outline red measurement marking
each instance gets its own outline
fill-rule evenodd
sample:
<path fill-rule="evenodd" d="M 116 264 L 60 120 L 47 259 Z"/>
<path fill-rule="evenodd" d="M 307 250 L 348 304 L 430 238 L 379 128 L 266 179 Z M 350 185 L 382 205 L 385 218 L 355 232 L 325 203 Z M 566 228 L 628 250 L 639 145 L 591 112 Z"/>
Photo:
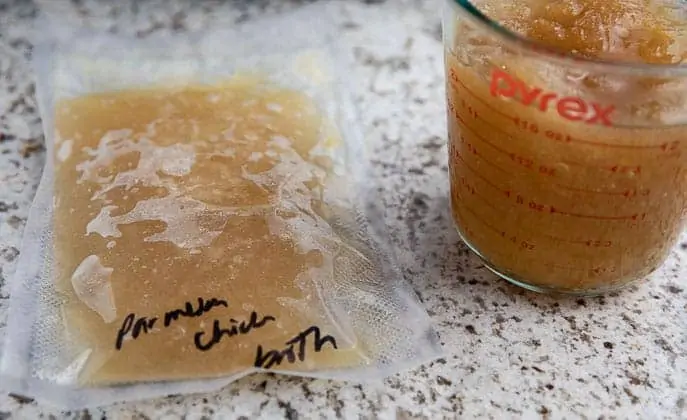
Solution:
<path fill-rule="evenodd" d="M 505 195 L 509 198 L 514 198 L 517 204 L 521 205 L 526 206 L 529 210 L 539 212 L 548 212 L 550 206 L 530 200 L 525 199 L 524 197 L 511 191 L 505 191 Z"/>
<path fill-rule="evenodd" d="M 471 229 L 465 226 L 463 226 L 463 227 L 465 231 L 469 236 L 474 237 L 476 236 L 475 232 Z M 461 219 L 465 219 L 464 218 L 461 213 L 461 216 L 460 214 Z M 463 225 L 465 225 L 464 222 Z"/>
<path fill-rule="evenodd" d="M 463 128 L 470 132 L 481 141 L 498 151 L 508 156 L 513 160 L 517 162 L 526 162 L 528 169 L 534 162 L 532 159 L 515 154 L 499 147 L 476 132 L 476 130 L 468 125 L 451 104 L 450 107 L 453 111 L 456 118 L 463 126 Z M 615 173 L 627 173 L 632 172 L 638 175 L 641 171 L 641 166 L 622 166 L 616 165 L 611 167 L 594 165 L 580 162 L 568 161 L 561 161 L 568 165 L 589 168 L 594 168 L 602 170 L 608 170 Z M 547 130 L 545 134 L 548 139 L 561 142 L 569 142 L 574 141 L 568 136 L 564 136 L 551 130 Z M 481 120 L 495 130 L 515 142 L 523 142 L 514 136 L 499 128 L 485 120 L 475 113 L 474 117 Z M 539 166 L 539 173 L 549 176 L 555 176 L 555 168 L 543 164 Z M 528 125 L 529 129 L 533 131 L 538 131 L 538 126 Z"/>
<path fill-rule="evenodd" d="M 584 271 L 588 270 L 587 269 L 582 267 L 570 266 L 559 265 L 552 263 L 547 263 L 546 266 L 554 269 L 563 270 Z"/>
<path fill-rule="evenodd" d="M 600 240 L 596 239 L 580 240 L 558 237 L 544 233 L 538 232 L 538 233 L 547 238 L 555 241 L 564 242 L 581 245 L 588 247 L 598 248 L 599 247 L 610 247 L 614 246 L 614 242 L 607 240 Z"/>
<path fill-rule="evenodd" d="M 461 106 L 467 110 L 469 115 L 474 119 L 479 118 L 479 116 L 476 110 L 471 106 L 463 99 L 461 99 Z"/>
<path fill-rule="evenodd" d="M 463 134 L 459 135 L 459 140 L 460 138 L 461 142 L 466 148 L 469 152 L 475 155 L 479 155 L 475 146 L 464 138 Z"/>
<path fill-rule="evenodd" d="M 642 196 L 645 197 L 650 195 L 650 190 L 648 189 L 629 189 L 631 190 L 626 190 L 623 194 L 625 197 L 630 198 L 638 196 Z"/>
<path fill-rule="evenodd" d="M 541 175 L 550 176 L 552 177 L 556 175 L 556 171 L 555 168 L 545 165 L 536 165 L 534 160 L 523 156 L 517 155 L 514 152 L 509 154 L 510 159 L 519 165 L 536 172 Z"/>
<path fill-rule="evenodd" d="M 571 191 L 582 193 L 603 195 L 618 196 L 622 196 L 626 198 L 634 198 L 638 196 L 642 196 L 645 197 L 650 195 L 650 189 L 631 189 L 620 191 L 603 191 L 573 187 L 568 186 L 560 184 L 556 184 L 557 187 Z"/>
<path fill-rule="evenodd" d="M 575 166 L 589 168 L 595 168 L 601 170 L 608 170 L 610 169 L 605 166 L 601 165 L 597 165 L 579 162 L 571 161 L 563 159 L 561 163 L 572 166 Z"/>
<path fill-rule="evenodd" d="M 633 145 L 618 143 L 608 143 L 579 139 L 572 136 L 551 130 L 546 130 L 544 133 L 545 138 L 558 142 L 567 143 L 574 143 L 597 147 L 634 150 L 659 149 L 665 151 L 673 151 L 677 150 L 678 144 L 672 144 L 678 142 L 648 145 Z M 537 124 L 516 116 L 510 118 L 520 130 L 534 134 L 540 134 L 540 129 Z"/>
<path fill-rule="evenodd" d="M 636 214 L 624 216 L 606 216 L 590 215 L 561 211 L 551 206 L 550 209 L 550 213 L 563 215 L 573 217 L 612 221 L 613 220 L 633 220 L 631 221 L 645 220 L 646 216 L 646 213 Z"/>
<path fill-rule="evenodd" d="M 631 190 L 621 191 L 603 191 L 587 189 L 575 187 L 568 186 L 560 184 L 556 184 L 557 187 L 571 191 L 583 193 L 595 194 L 604 195 L 612 195 L 629 197 Z"/>
<path fill-rule="evenodd" d="M 555 208 L 554 206 L 526 199 L 521 195 L 509 190 L 503 190 L 499 187 L 487 179 L 473 168 L 471 168 L 457 150 L 455 152 L 456 157 L 463 163 L 466 168 L 493 188 L 501 192 L 508 198 L 514 198 L 517 204 L 521 205 L 525 205 L 532 211 L 543 213 L 559 214 L 572 217 L 602 220 L 624 220 L 641 221 L 646 219 L 646 213 L 642 213 L 624 216 L 607 216 L 589 215 L 563 211 Z"/>
<path fill-rule="evenodd" d="M 507 151 L 497 146 L 480 135 L 465 122 L 460 116 L 456 114 L 456 118 L 462 123 L 464 128 L 471 132 L 477 138 L 497 151 L 509 157 L 513 161 L 531 170 L 536 170 L 535 165 L 533 160 Z M 549 176 L 555 176 L 555 168 L 544 165 L 539 165 L 538 172 L 541 174 Z M 488 162 L 502 171 L 507 172 L 507 170 L 491 162 Z M 507 137 L 513 137 L 508 134 L 504 133 Z"/>
<path fill-rule="evenodd" d="M 466 206 L 462 206 L 466 209 L 465 210 L 472 214 L 474 218 L 491 230 L 495 232 L 500 235 L 502 231 L 499 229 L 495 227 L 488 222 L 486 221 L 474 211 L 470 208 Z"/>
<path fill-rule="evenodd" d="M 634 145 L 607 143 L 579 139 L 550 130 L 543 131 L 547 138 L 557 141 L 562 141 L 566 143 L 577 143 L 596 147 L 615 148 L 633 150 L 658 149 L 665 152 L 674 152 L 679 150 L 680 141 L 674 141 L 651 145 Z M 493 112 L 503 117 L 516 122 L 516 125 L 522 125 L 525 130 L 535 134 L 539 134 L 540 130 L 537 124 L 511 116 L 503 112 L 475 93 L 462 82 L 459 79 L 454 69 L 450 69 L 449 74 L 451 84 L 455 84 L 459 85 L 473 97 Z M 600 108 L 594 107 L 592 103 L 592 108 L 599 113 L 597 116 L 603 116 L 605 111 Z M 547 101 L 554 98 L 547 95 L 542 96 L 542 99 L 550 98 Z"/>
<path fill-rule="evenodd" d="M 605 248 L 613 246 L 613 242 L 612 241 L 604 240 L 587 240 L 589 241 L 585 241 L 585 245 L 589 247 L 593 247 L 598 248 L 600 247 Z"/>
<path fill-rule="evenodd" d="M 531 170 L 535 170 L 540 174 L 552 177 L 556 175 L 556 169 L 550 166 L 541 164 L 537 165 L 533 159 L 512 153 L 500 148 L 491 142 L 477 134 L 460 116 L 456 115 L 457 119 L 463 124 L 463 128 L 470 132 L 481 141 L 508 157 L 519 165 Z M 633 197 L 639 195 L 645 196 L 649 194 L 648 190 L 602 191 L 578 188 L 561 184 L 555 184 L 561 188 L 573 191 L 579 192 L 612 195 L 619 195 L 627 197 Z M 567 161 L 563 161 L 564 164 L 587 167 L 594 167 L 601 170 L 609 170 L 615 173 L 633 173 L 637 174 L 641 173 L 641 166 L 621 166 L 617 165 L 612 167 L 587 165 L 582 163 Z M 470 151 L 477 154 L 475 147 L 460 134 L 461 142 L 465 143 Z M 502 171 L 508 171 L 478 154 L 482 160 L 494 167 Z"/>
<path fill-rule="evenodd" d="M 522 162 L 530 166 L 525 166 L 531 169 L 531 165 L 535 164 L 532 159 L 518 155 L 501 148 L 492 142 L 488 140 L 476 132 L 474 128 L 470 127 L 462 117 L 456 112 L 455 116 L 465 129 L 480 140 L 497 151 L 507 156 L 512 160 L 518 162 Z M 610 168 L 603 166 L 597 166 L 579 162 L 567 161 L 563 161 L 561 162 L 573 166 L 584 167 L 588 167 L 607 170 L 611 170 L 613 172 L 620 172 L 619 167 L 614 167 Z M 547 165 L 541 164 L 538 168 L 539 173 L 549 176 L 555 176 L 555 168 Z M 520 141 L 514 136 L 495 126 L 491 127 L 516 143 Z M 491 124 L 489 122 L 478 116 L 476 116 L 487 124 Z M 640 167 L 636 167 L 638 174 L 641 169 Z M 623 172 L 628 172 L 625 168 Z M 626 168 L 630 167 L 622 167 Z"/>
<path fill-rule="evenodd" d="M 574 166 L 586 167 L 609 171 L 615 173 L 622 173 L 620 174 L 632 173 L 636 175 L 640 174 L 642 171 L 641 165 L 631 166 L 627 166 L 615 165 L 611 166 L 605 165 L 599 165 L 587 164 L 578 162 L 563 160 L 561 162 L 567 165 Z"/>
<path fill-rule="evenodd" d="M 537 231 L 536 233 L 555 241 L 571 243 L 584 245 L 588 247 L 610 247 L 613 245 L 612 241 L 592 239 L 586 240 L 577 240 L 558 237 Z M 502 212 L 504 208 L 499 208 L 479 193 L 477 189 L 469 183 L 469 182 L 464 176 L 459 177 L 460 184 L 468 193 L 477 197 L 489 207 L 498 212 Z M 532 200 L 528 204 L 529 209 L 535 209 L 539 211 L 543 211 L 543 205 L 536 205 Z M 494 227 L 492 230 L 496 231 L 503 237 L 509 236 L 506 232 Z M 526 203 L 522 197 L 518 195 L 516 201 L 520 204 Z M 460 194 L 458 198 L 464 198 Z"/>
<path fill-rule="evenodd" d="M 460 184 L 467 189 L 470 194 L 474 195 L 477 193 L 476 192 L 475 188 L 468 183 L 465 177 L 462 176 L 458 179 L 460 179 Z"/>
<path fill-rule="evenodd" d="M 463 124 L 463 128 L 467 129 L 469 131 L 476 137 L 486 144 L 498 151 L 506 155 L 510 155 L 511 153 L 499 147 L 490 141 L 486 139 L 479 134 L 464 121 L 460 116 L 456 115 L 456 117 L 459 121 L 459 122 Z M 504 133 L 508 136 L 512 138 L 513 137 L 506 133 Z"/>
<path fill-rule="evenodd" d="M 465 138 L 461 133 L 458 138 L 462 141 L 461 142 L 467 149 L 470 153 L 478 157 L 481 161 L 498 170 L 504 172 L 508 172 L 499 165 L 485 158 L 477 149 L 474 145 L 467 140 Z"/>
<path fill-rule="evenodd" d="M 543 233 L 539 233 L 543 236 L 551 240 L 555 241 L 571 243 L 576 244 L 585 244 L 589 241 L 581 240 L 577 240 L 564 238 L 551 235 Z"/>
<path fill-rule="evenodd" d="M 497 228 L 486 221 L 474 211 L 470 208 L 464 205 L 465 210 L 472 214 L 474 218 L 501 237 L 505 238 L 511 242 L 517 245 L 521 248 L 528 250 L 535 250 L 535 244 L 518 238 L 517 237 Z"/>
<path fill-rule="evenodd" d="M 480 96 L 476 94 L 461 81 L 459 79 L 454 69 L 452 67 L 449 72 L 449 77 L 452 83 L 459 85 L 472 96 L 480 102 L 486 107 L 495 113 L 500 115 L 506 118 L 510 119 L 511 117 L 505 113 L 501 111 L 492 105 L 487 101 Z"/>
<path fill-rule="evenodd" d="M 493 188 L 501 192 L 505 192 L 502 189 L 493 183 L 469 165 L 467 163 L 459 152 L 456 149 L 455 153 L 456 157 L 462 162 L 464 166 L 479 178 Z"/>
<path fill-rule="evenodd" d="M 543 133 L 547 138 L 547 139 L 559 142 L 570 142 L 573 140 L 568 136 L 564 136 L 563 134 L 555 132 L 551 130 L 548 130 Z M 514 142 L 518 142 L 522 143 L 524 141 L 508 133 L 504 130 L 500 128 L 495 125 L 492 125 L 487 121 L 480 117 L 484 122 L 489 125 L 495 130 L 499 132 L 503 135 L 508 137 Z M 572 166 L 585 167 L 600 168 L 594 165 L 581 162 L 567 161 L 563 161 L 561 162 Z M 533 126 L 528 124 L 529 129 L 538 131 L 538 126 Z M 514 118 L 510 116 L 509 120 L 514 120 Z M 548 167 L 552 170 L 555 169 Z"/>
<path fill-rule="evenodd" d="M 599 276 L 605 274 L 609 274 L 614 273 L 617 271 L 617 267 L 613 266 L 609 266 L 611 267 L 598 267 L 589 269 L 588 274 L 590 277 L 595 276 Z"/>
<path fill-rule="evenodd" d="M 623 174 L 630 173 L 637 175 L 641 173 L 641 166 L 637 165 L 638 166 L 626 166 L 616 165 L 609 168 L 607 169 L 614 173 L 619 173 Z"/>
<path fill-rule="evenodd" d="M 514 153 L 509 154 L 509 156 L 512 160 L 521 166 L 522 166 L 528 169 L 531 169 L 534 163 L 532 159 L 517 155 Z"/>
<path fill-rule="evenodd" d="M 664 143 L 660 146 L 663 151 L 677 151 L 679 147 L 679 141 L 674 141 L 670 142 Z"/>
<path fill-rule="evenodd" d="M 451 97 L 447 95 L 446 100 L 447 98 L 447 106 L 450 114 L 453 114 L 455 111 L 455 107 L 453 101 Z"/>
<path fill-rule="evenodd" d="M 499 213 L 503 210 L 493 204 L 487 199 L 479 193 L 477 189 L 468 182 L 466 178 L 461 176 L 460 181 L 461 185 L 471 194 L 477 197 L 488 206 Z"/>
<path fill-rule="evenodd" d="M 517 204 L 525 206 L 530 210 L 535 212 L 544 213 L 558 214 L 572 217 L 592 219 L 603 220 L 623 220 L 642 221 L 646 219 L 646 213 L 636 214 L 624 216 L 603 216 L 582 214 L 558 210 L 554 206 L 537 202 L 533 200 L 528 200 L 522 196 L 511 191 L 508 190 L 503 193 L 509 198 L 514 198 Z"/>
<path fill-rule="evenodd" d="M 576 244 L 584 245 L 584 246 L 597 248 L 604 247 L 609 247 L 613 246 L 613 242 L 608 240 L 591 239 L 585 240 L 578 240 L 558 237 L 541 232 L 537 229 L 537 233 L 551 240 Z M 494 205 L 484 197 L 479 194 L 472 184 L 471 186 L 465 177 L 460 177 L 460 183 L 470 194 L 477 197 L 492 209 L 500 213 L 503 209 Z M 503 237 L 509 236 L 506 232 L 490 225 L 489 227 L 493 230 L 498 233 Z M 521 204 L 525 203 L 519 195 L 518 197 L 520 205 Z M 473 214 L 474 212 L 465 205 L 464 207 Z M 464 198 L 460 194 L 458 198 Z M 528 205 L 532 208 L 532 202 Z M 479 219 L 479 217 L 475 213 L 475 217 Z"/>
<path fill-rule="evenodd" d="M 459 218 L 464 222 L 462 224 L 461 222 L 461 227 L 469 236 L 473 237 L 477 236 L 475 232 L 471 228 L 467 226 L 468 224 L 469 223 L 465 223 L 465 217 L 461 208 L 459 208 L 461 207 L 457 208 L 457 214 Z"/>
<path fill-rule="evenodd" d="M 569 135 L 565 135 L 562 133 L 554 131 L 549 129 L 544 132 L 544 134 L 548 140 L 551 140 L 556 142 L 565 143 L 569 143 L 573 140 Z M 515 117 L 514 121 L 517 126 L 519 123 L 519 118 Z"/>
<path fill-rule="evenodd" d="M 539 174 L 548 176 L 552 177 L 556 175 L 556 169 L 549 166 L 543 165 L 539 165 L 539 166 L 538 170 Z"/>
<path fill-rule="evenodd" d="M 519 247 L 530 251 L 535 249 L 536 245 L 527 241 L 521 240 L 513 236 L 508 239 L 515 244 L 521 246 Z"/>
<path fill-rule="evenodd" d="M 665 144 L 657 145 L 637 145 L 619 144 L 596 142 L 587 140 L 575 139 L 574 142 L 588 145 L 597 147 L 601 147 L 623 149 L 638 150 L 655 149 L 659 149 L 664 150 Z"/>
<path fill-rule="evenodd" d="M 459 118 L 458 110 L 457 110 L 454 102 L 450 96 L 448 94 L 447 96 L 447 101 L 449 113 L 457 118 Z"/>
<path fill-rule="evenodd" d="M 549 207 L 545 205 L 540 203 L 535 202 L 531 200 L 528 204 L 528 208 L 533 211 L 541 212 L 545 211 Z"/>
<path fill-rule="evenodd" d="M 530 121 L 520 119 L 520 118 L 516 116 L 511 118 L 512 120 L 519 129 L 523 131 L 529 132 L 533 134 L 537 134 L 540 132 L 539 127 L 536 123 L 528 122 Z M 565 142 L 571 142 L 571 139 L 568 135 Z"/>

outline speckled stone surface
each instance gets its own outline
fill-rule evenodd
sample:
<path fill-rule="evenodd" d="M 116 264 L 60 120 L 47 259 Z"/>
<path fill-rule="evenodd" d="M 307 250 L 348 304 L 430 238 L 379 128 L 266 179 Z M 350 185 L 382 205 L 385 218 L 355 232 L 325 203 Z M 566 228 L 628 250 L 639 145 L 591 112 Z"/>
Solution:
<path fill-rule="evenodd" d="M 0 395 L 0 419 L 71 418 L 93 419 L 326 418 L 435 419 L 443 418 L 644 419 L 687 418 L 687 295 L 685 257 L 686 243 L 677 246 L 666 264 L 647 281 L 620 294 L 591 299 L 545 297 L 520 290 L 497 279 L 459 242 L 448 213 L 443 74 L 439 1 L 339 1 L 341 33 L 353 46 L 359 67 L 350 73 L 361 81 L 355 94 L 363 116 L 362 121 L 373 155 L 380 195 L 386 209 L 386 220 L 409 277 L 435 321 L 448 357 L 370 386 L 261 375 L 247 377 L 221 391 L 206 395 L 178 396 L 81 412 L 60 412 L 17 396 Z M 0 1 L 0 332 L 4 327 L 9 297 L 7 281 L 14 271 L 21 235 L 44 160 L 41 131 L 27 58 L 37 6 L 29 1 Z M 144 35 L 156 31 L 181 31 L 226 24 L 264 14 L 285 12 L 301 3 L 293 1 L 73 1 L 54 0 L 70 15 L 96 25 Z"/>

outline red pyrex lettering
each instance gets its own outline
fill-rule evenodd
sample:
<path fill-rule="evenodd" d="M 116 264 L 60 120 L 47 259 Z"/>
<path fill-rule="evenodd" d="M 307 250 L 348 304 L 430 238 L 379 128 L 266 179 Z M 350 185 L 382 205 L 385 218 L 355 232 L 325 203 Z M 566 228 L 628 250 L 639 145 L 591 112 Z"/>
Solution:
<path fill-rule="evenodd" d="M 492 96 L 497 97 L 512 98 L 527 106 L 534 105 L 542 112 L 553 106 L 562 118 L 572 121 L 583 121 L 588 124 L 597 124 L 611 126 L 610 114 L 616 109 L 613 105 L 605 106 L 595 103 L 589 103 L 578 97 L 559 97 L 556 93 L 544 91 L 540 88 L 535 87 L 531 88 L 522 81 L 499 69 L 494 69 L 492 73 L 490 92 Z"/>

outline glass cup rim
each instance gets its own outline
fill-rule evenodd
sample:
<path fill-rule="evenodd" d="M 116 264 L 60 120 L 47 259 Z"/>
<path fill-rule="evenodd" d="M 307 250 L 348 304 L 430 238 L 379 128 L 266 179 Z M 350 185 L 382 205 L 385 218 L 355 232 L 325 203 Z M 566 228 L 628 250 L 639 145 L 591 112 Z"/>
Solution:
<path fill-rule="evenodd" d="M 506 42 L 520 49 L 524 49 L 527 53 L 549 61 L 555 61 L 570 65 L 593 67 L 599 70 L 627 73 L 638 73 L 646 75 L 653 75 L 666 77 L 675 76 L 687 77 L 687 65 L 681 64 L 669 64 L 635 63 L 612 60 L 576 56 L 571 53 L 558 48 L 549 46 L 541 42 L 526 37 L 506 28 L 480 11 L 470 0 L 447 0 L 453 9 L 466 16 L 483 29 L 494 33 Z"/>

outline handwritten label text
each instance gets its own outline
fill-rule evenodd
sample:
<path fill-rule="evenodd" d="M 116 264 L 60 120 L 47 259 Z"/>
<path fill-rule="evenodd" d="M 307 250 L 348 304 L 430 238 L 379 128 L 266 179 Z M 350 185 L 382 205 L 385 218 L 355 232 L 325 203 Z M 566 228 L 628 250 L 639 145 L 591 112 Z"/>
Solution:
<path fill-rule="evenodd" d="M 121 350 L 124 341 L 127 337 L 135 340 L 143 334 L 147 334 L 156 326 L 159 317 L 139 317 L 134 313 L 130 313 L 125 318 L 117 334 L 115 345 L 116 350 Z M 228 307 L 228 302 L 224 300 L 213 298 L 206 300 L 201 297 L 197 298 L 198 305 L 195 309 L 192 302 L 186 302 L 182 309 L 176 309 L 166 312 L 163 317 L 163 327 L 167 328 L 175 321 L 182 317 L 199 317 L 219 306 Z"/>
<path fill-rule="evenodd" d="M 315 326 L 311 326 L 286 342 L 284 349 L 276 349 L 265 351 L 261 345 L 258 346 L 254 365 L 257 368 L 269 369 L 274 366 L 279 366 L 285 359 L 290 363 L 295 363 L 297 360 L 304 361 L 307 354 L 307 338 L 313 335 L 312 347 L 315 352 L 320 352 L 327 343 L 334 349 L 338 348 L 334 337 L 330 335 L 326 335 L 322 336 L 320 329 Z"/>

